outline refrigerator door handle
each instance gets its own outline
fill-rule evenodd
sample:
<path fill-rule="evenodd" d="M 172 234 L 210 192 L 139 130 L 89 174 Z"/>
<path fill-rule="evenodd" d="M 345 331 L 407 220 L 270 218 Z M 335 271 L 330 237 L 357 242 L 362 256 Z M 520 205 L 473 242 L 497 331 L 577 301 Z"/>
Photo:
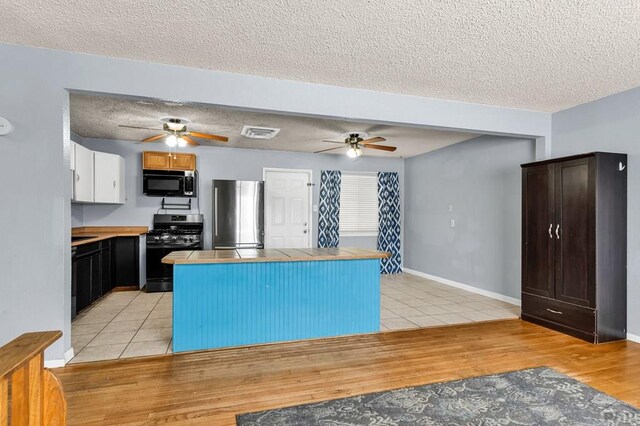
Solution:
<path fill-rule="evenodd" d="M 216 237 L 218 234 L 218 187 L 214 188 L 214 233 Z"/>

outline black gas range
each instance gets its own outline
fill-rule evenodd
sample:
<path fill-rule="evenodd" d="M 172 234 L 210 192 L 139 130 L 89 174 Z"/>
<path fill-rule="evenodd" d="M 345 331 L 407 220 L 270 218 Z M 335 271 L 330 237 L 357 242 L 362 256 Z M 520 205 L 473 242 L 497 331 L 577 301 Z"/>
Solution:
<path fill-rule="evenodd" d="M 171 291 L 173 286 L 173 266 L 161 262 L 162 258 L 173 251 L 190 250 L 202 250 L 203 246 L 202 234 L 203 228 L 203 214 L 155 214 L 153 221 L 153 229 L 148 232 L 146 241 L 147 255 L 147 292 Z"/>

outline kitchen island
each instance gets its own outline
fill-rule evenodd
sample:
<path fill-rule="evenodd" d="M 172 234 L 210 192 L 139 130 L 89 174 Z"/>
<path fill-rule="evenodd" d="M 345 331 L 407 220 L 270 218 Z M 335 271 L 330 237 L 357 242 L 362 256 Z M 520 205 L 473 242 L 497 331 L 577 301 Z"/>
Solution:
<path fill-rule="evenodd" d="M 378 332 L 380 322 L 380 259 L 389 256 L 385 252 L 355 248 L 315 248 L 311 249 L 253 249 L 188 251 L 172 252 L 161 261 L 174 266 L 173 325 L 173 351 L 177 352 L 355 334 Z"/>

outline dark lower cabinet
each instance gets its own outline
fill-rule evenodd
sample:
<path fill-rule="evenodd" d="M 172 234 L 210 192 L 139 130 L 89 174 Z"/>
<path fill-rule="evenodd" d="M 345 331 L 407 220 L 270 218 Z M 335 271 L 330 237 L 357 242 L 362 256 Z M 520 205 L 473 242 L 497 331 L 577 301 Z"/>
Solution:
<path fill-rule="evenodd" d="M 82 244 L 74 247 L 75 251 L 72 256 L 72 320 L 81 311 L 117 286 L 137 286 L 139 282 L 139 237 L 118 237 L 93 243 Z"/>
<path fill-rule="evenodd" d="M 101 256 L 100 270 L 101 276 L 101 289 L 100 296 L 107 293 L 112 290 L 114 286 L 113 273 L 112 258 L 113 254 L 112 247 L 112 239 L 102 241 Z"/>
<path fill-rule="evenodd" d="M 522 318 L 595 343 L 626 339 L 626 314 L 627 165 L 627 156 L 623 154 L 591 153 L 583 155 L 556 159 L 523 165 L 522 245 Z"/>
<path fill-rule="evenodd" d="M 73 293 L 73 286 L 75 286 L 76 298 L 76 313 L 87 307 L 101 296 L 102 290 L 101 256 L 102 246 L 101 241 L 77 246 L 72 268 L 72 295 Z"/>
<path fill-rule="evenodd" d="M 112 239 L 113 286 L 133 286 L 138 287 L 140 282 L 139 261 L 139 251 L 140 241 L 138 236 L 133 237 L 120 237 Z"/>

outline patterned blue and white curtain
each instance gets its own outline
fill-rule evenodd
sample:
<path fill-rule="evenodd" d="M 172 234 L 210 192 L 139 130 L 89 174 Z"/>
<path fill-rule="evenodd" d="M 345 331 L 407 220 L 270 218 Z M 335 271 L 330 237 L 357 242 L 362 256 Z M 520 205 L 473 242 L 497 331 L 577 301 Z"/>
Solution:
<path fill-rule="evenodd" d="M 341 171 L 331 170 L 322 170 L 321 174 L 318 229 L 318 247 L 337 247 L 339 243 L 339 223 L 340 201 L 341 175 Z"/>
<path fill-rule="evenodd" d="M 402 273 L 400 248 L 401 248 L 400 234 L 401 232 L 400 221 L 400 198 L 399 177 L 397 172 L 378 172 L 378 197 L 379 219 L 379 229 L 377 245 L 377 249 L 391 253 L 391 257 L 386 259 L 381 259 L 381 273 L 387 274 Z"/>

